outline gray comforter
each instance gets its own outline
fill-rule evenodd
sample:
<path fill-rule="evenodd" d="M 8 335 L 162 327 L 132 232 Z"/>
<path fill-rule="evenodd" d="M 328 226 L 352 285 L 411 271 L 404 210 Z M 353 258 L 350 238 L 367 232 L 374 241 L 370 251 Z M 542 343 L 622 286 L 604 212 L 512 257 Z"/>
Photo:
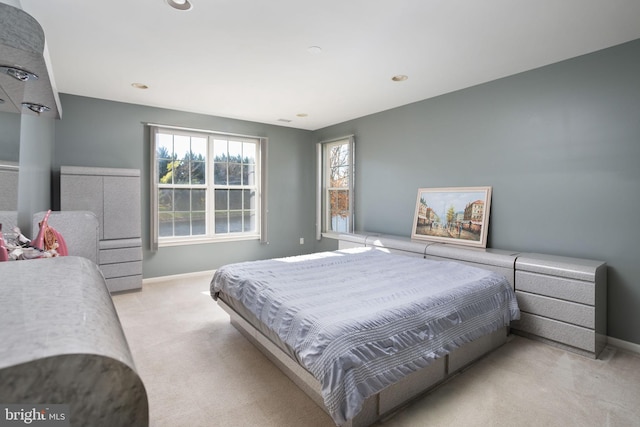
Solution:
<path fill-rule="evenodd" d="M 294 350 L 298 360 L 321 384 L 325 404 L 336 424 L 340 426 L 359 412 L 365 399 L 459 346 L 505 326 L 520 315 L 514 293 L 506 278 L 493 272 L 453 262 L 440 262 L 392 254 L 372 248 L 359 248 L 296 257 L 231 264 L 217 270 L 211 282 L 211 293 L 215 299 L 220 291 L 240 302 Z"/>

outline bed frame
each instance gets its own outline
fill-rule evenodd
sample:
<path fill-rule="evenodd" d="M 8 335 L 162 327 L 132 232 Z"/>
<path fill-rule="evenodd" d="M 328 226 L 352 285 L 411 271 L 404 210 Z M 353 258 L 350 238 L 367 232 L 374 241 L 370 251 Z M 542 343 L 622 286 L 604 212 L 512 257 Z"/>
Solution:
<path fill-rule="evenodd" d="M 368 426 L 376 421 L 389 415 L 414 398 L 433 388 L 484 355 L 505 343 L 507 339 L 507 328 L 503 328 L 493 333 L 485 336 L 453 351 L 444 357 L 437 359 L 426 367 L 405 377 L 401 380 L 365 400 L 361 411 L 353 418 L 342 427 L 355 427 Z M 232 325 L 237 329 L 251 342 L 320 407 L 326 411 L 321 393 L 321 385 L 314 377 L 229 306 L 219 299 L 218 303 L 230 316 Z"/>

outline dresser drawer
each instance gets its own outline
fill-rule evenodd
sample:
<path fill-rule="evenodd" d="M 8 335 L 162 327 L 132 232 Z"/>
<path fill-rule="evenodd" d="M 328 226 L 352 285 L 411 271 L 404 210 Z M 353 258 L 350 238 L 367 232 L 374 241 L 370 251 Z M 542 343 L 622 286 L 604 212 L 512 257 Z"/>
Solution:
<path fill-rule="evenodd" d="M 606 263 L 595 260 L 566 257 L 534 253 L 520 253 L 515 264 L 516 270 L 525 271 L 546 275 L 562 277 L 575 280 L 589 282 L 600 282 L 606 275 Z"/>
<path fill-rule="evenodd" d="M 123 262 L 136 261 L 142 261 L 142 247 L 126 247 L 128 248 L 108 249 L 100 249 L 100 265 L 111 264 Z"/>
<path fill-rule="evenodd" d="M 130 262 L 111 264 L 104 265 L 100 265 L 100 269 L 102 270 L 105 279 L 129 276 L 142 274 L 142 261 L 136 261 L 134 262 Z"/>
<path fill-rule="evenodd" d="M 595 287 L 594 283 L 540 274 L 521 271 L 516 271 L 515 275 L 516 289 L 517 290 L 533 293 L 589 305 L 595 305 Z"/>
<path fill-rule="evenodd" d="M 111 292 L 116 292 L 121 291 L 141 289 L 142 287 L 142 275 L 135 275 L 131 276 L 106 279 L 107 288 Z"/>
<path fill-rule="evenodd" d="M 527 292 L 516 291 L 517 301 L 521 311 L 542 316 L 588 328 L 595 329 L 595 307 L 556 299 L 548 297 L 526 293 Z"/>
<path fill-rule="evenodd" d="M 596 331 L 585 328 L 532 314 L 521 312 L 521 320 L 511 322 L 512 328 L 544 338 L 581 349 L 592 353 L 596 353 Z"/>

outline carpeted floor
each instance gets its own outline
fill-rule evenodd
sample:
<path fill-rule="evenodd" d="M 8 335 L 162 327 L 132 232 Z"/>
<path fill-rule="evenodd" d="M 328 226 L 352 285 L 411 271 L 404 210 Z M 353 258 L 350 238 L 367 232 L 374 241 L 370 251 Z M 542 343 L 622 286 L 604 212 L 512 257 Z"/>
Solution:
<path fill-rule="evenodd" d="M 209 426 L 222 427 L 258 426 L 263 427 L 332 427 L 333 421 L 238 332 L 230 325 L 228 316 L 209 296 L 209 275 L 146 284 L 141 292 L 114 295 L 114 301 L 137 367 L 148 393 L 151 427 Z M 563 426 L 640 426 L 640 355 L 608 346 L 599 360 L 593 360 L 514 335 L 509 342 L 439 388 L 420 398 L 377 425 L 386 427 L 423 426 Z"/>

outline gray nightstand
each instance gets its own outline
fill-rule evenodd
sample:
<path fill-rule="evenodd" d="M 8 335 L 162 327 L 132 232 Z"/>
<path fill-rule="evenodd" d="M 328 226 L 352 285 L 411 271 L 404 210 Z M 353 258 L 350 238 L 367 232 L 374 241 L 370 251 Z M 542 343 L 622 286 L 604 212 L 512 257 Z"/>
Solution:
<path fill-rule="evenodd" d="M 518 255 L 515 265 L 515 289 L 521 311 L 521 319 L 512 323 L 512 330 L 523 335 L 539 339 L 562 348 L 591 357 L 596 358 L 606 345 L 606 308 L 607 282 L 606 263 L 599 261 L 529 253 Z"/>

